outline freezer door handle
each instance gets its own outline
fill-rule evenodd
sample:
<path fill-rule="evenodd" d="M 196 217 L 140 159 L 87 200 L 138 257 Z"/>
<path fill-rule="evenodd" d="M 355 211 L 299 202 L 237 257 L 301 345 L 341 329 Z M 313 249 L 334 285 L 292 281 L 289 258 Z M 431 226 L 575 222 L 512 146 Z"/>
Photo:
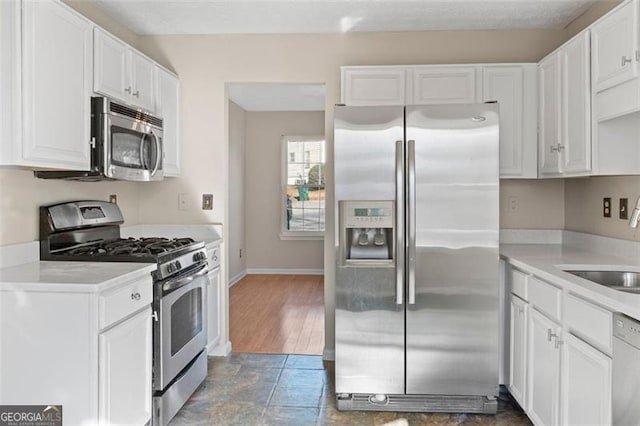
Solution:
<path fill-rule="evenodd" d="M 404 280 L 405 250 L 403 237 L 404 223 L 404 214 L 403 210 L 404 202 L 404 140 L 396 140 L 396 163 L 395 167 L 396 179 L 396 214 L 395 233 L 396 237 L 395 246 L 396 268 L 396 303 L 401 306 L 404 302 Z"/>
<path fill-rule="evenodd" d="M 407 218 L 408 225 L 407 229 L 408 249 L 408 304 L 415 304 L 415 268 L 416 246 L 416 182 L 415 159 L 415 140 L 408 140 L 408 174 L 407 197 L 408 201 L 407 206 L 408 213 Z"/>

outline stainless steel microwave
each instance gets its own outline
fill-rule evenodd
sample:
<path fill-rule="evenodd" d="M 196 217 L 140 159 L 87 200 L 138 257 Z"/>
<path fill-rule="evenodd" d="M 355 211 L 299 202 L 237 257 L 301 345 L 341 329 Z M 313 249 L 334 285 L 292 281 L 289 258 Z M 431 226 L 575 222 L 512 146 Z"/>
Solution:
<path fill-rule="evenodd" d="M 133 181 L 154 181 L 163 179 L 163 120 L 146 112 L 130 108 L 106 97 L 92 97 L 91 129 L 92 135 L 91 164 L 90 171 L 38 171 L 34 173 L 38 178 L 52 179 L 61 179 L 91 181 L 110 179 Z"/>

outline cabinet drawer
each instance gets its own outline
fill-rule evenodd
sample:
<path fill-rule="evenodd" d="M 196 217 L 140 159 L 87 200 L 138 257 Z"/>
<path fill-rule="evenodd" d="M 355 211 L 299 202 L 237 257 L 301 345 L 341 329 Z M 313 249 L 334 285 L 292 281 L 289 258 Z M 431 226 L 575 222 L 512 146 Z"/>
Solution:
<path fill-rule="evenodd" d="M 537 308 L 551 317 L 558 320 L 561 318 L 561 310 L 562 290 L 532 276 L 528 278 L 528 301 Z"/>
<path fill-rule="evenodd" d="M 588 342 L 610 353 L 612 349 L 612 313 L 587 301 L 570 294 L 564 299 L 564 318 L 567 325 L 582 338 Z"/>
<path fill-rule="evenodd" d="M 511 292 L 527 302 L 528 300 L 528 275 L 520 271 L 513 269 L 512 268 L 510 272 Z"/>
<path fill-rule="evenodd" d="M 137 311 L 152 302 L 153 292 L 152 280 L 150 278 L 132 282 L 116 289 L 104 293 L 99 296 L 99 328 L 102 329 Z"/>

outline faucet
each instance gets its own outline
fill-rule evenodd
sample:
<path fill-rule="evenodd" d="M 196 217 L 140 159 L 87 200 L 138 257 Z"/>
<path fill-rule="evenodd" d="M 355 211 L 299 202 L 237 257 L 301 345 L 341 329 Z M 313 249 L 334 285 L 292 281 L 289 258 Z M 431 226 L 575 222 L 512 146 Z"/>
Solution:
<path fill-rule="evenodd" d="M 633 210 L 629 224 L 630 228 L 637 228 L 640 222 L 640 197 L 639 197 L 636 204 L 635 209 Z"/>

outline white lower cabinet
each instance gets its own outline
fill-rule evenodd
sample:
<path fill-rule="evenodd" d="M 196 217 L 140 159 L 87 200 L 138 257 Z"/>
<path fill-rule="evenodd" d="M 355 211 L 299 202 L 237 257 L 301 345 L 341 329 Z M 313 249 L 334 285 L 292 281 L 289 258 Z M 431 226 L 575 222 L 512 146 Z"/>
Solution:
<path fill-rule="evenodd" d="M 611 425 L 611 381 L 612 359 L 575 336 L 567 333 L 563 338 L 562 349 L 560 406 L 561 410 L 561 425 Z"/>
<path fill-rule="evenodd" d="M 99 419 L 100 425 L 121 424 L 135 424 L 144 425 L 151 416 L 151 383 L 152 337 L 151 310 L 148 305 L 146 308 L 127 320 L 100 334 L 99 341 Z"/>
<path fill-rule="evenodd" d="M 561 328 L 554 322 L 536 310 L 531 308 L 529 317 L 527 345 L 528 343 L 527 406 L 527 413 L 535 425 L 556 425 L 558 421 L 558 415 L 560 367 L 560 356 L 559 343 Z"/>
<path fill-rule="evenodd" d="M 578 297 L 556 282 L 548 283 L 534 276 L 512 269 L 507 276 L 510 281 L 506 287 L 519 292 L 510 295 L 509 348 L 509 378 L 507 385 L 510 392 L 536 426 L 569 425 L 610 425 L 612 420 L 612 360 L 610 356 L 611 348 L 611 312 L 589 300 Z"/>
<path fill-rule="evenodd" d="M 527 303 L 516 296 L 512 295 L 510 305 L 510 362 L 510 372 L 508 386 L 512 395 L 523 408 L 526 407 L 526 384 L 527 342 L 527 327 L 528 307 Z"/>

